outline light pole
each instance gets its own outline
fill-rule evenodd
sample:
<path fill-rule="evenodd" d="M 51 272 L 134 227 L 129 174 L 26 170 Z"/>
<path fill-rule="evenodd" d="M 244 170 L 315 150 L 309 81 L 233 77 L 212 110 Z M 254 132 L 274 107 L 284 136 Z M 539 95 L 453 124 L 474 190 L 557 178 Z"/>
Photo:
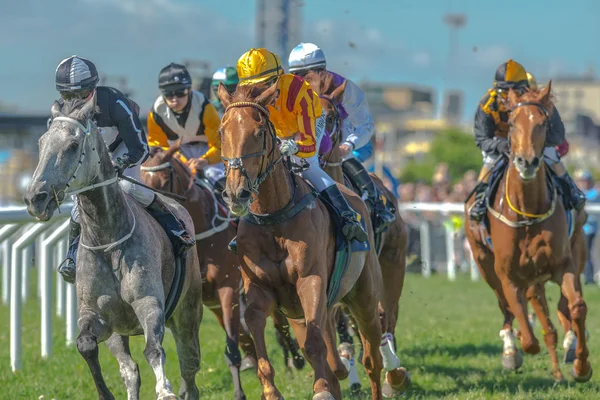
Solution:
<path fill-rule="evenodd" d="M 459 59 L 460 50 L 459 43 L 459 30 L 466 25 L 467 19 L 466 14 L 460 13 L 449 13 L 444 16 L 443 20 L 450 28 L 449 41 L 449 56 L 445 82 L 446 89 L 444 96 L 444 107 L 448 107 L 450 100 L 450 90 L 452 90 L 456 84 L 457 74 L 457 67 Z M 446 113 L 442 113 L 443 116 Z"/>

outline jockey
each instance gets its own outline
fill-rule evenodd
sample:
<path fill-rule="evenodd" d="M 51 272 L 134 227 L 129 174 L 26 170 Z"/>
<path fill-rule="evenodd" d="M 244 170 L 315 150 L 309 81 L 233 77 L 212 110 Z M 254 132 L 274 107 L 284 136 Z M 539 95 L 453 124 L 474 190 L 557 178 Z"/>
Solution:
<path fill-rule="evenodd" d="M 281 139 L 280 150 L 284 156 L 296 156 L 305 160 L 310 167 L 301 174 L 315 187 L 320 194 L 337 208 L 342 216 L 343 228 L 343 233 L 348 240 L 356 239 L 361 242 L 367 241 L 369 237 L 359 221 L 360 217 L 349 205 L 334 180 L 329 177 L 320 167 L 317 151 L 324 133 L 325 123 L 325 116 L 322 112 L 319 98 L 312 90 L 309 84 L 300 77 L 284 73 L 279 57 L 273 53 L 263 48 L 253 48 L 240 57 L 237 64 L 237 69 L 240 81 L 238 85 L 256 85 L 261 88 L 268 89 L 272 84 L 277 84 L 279 89 L 279 95 L 273 104 L 268 105 L 269 117 L 275 128 L 277 136 Z"/>
<path fill-rule="evenodd" d="M 140 181 L 140 165 L 148 156 L 148 144 L 138 116 L 139 108 L 136 103 L 126 97 L 117 89 L 98 85 L 99 79 L 96 67 L 90 60 L 76 56 L 72 56 L 60 62 L 56 70 L 56 88 L 61 96 L 60 102 L 75 98 L 90 99 L 95 95 L 98 111 L 95 117 L 95 121 L 111 154 L 112 159 L 118 173 Z M 172 242 L 176 255 L 183 255 L 196 241 L 189 235 L 181 221 L 177 219 L 155 193 L 150 190 L 123 180 L 118 180 L 122 190 L 146 207 L 147 211 L 161 224 Z M 57 270 L 69 284 L 74 282 L 76 273 L 75 264 L 80 232 L 79 215 L 76 198 L 72 212 L 69 231 L 69 247 L 66 258 Z"/>
<path fill-rule="evenodd" d="M 225 110 L 218 95 L 218 88 L 220 83 L 223 83 L 225 87 L 230 94 L 234 93 L 236 88 L 239 81 L 237 71 L 235 67 L 228 66 L 223 68 L 218 69 L 214 74 L 212 78 L 212 87 L 215 98 L 213 104 L 217 111 L 221 117 Z"/>
<path fill-rule="evenodd" d="M 505 101 L 511 88 L 519 95 L 529 89 L 528 75 L 523 67 L 511 59 L 497 67 L 494 85 L 481 100 L 475 115 L 475 140 L 477 145 L 482 151 L 484 164 L 479 175 L 479 183 L 475 190 L 476 199 L 470 211 L 470 217 L 478 221 L 482 220 L 487 211 L 487 201 L 486 194 L 490 171 L 502 154 L 511 150 L 507 139 L 509 130 L 508 119 L 509 110 L 505 108 Z M 569 175 L 555 147 L 562 144 L 565 140 L 565 129 L 556 107 L 550 117 L 546 139 L 546 146 L 543 153 L 545 161 L 556 173 L 563 185 L 568 188 L 568 202 L 565 206 L 581 210 L 585 204 L 585 196 L 577 187 Z M 531 74 L 532 81 L 537 85 L 535 79 Z"/>
<path fill-rule="evenodd" d="M 379 191 L 368 172 L 357 158 L 354 151 L 370 144 L 370 140 L 374 133 L 374 124 L 364 92 L 353 82 L 333 72 L 327 72 L 332 75 L 336 86 L 342 85 L 346 81 L 346 86 L 343 96 L 342 103 L 337 105 L 342 117 L 342 126 L 343 142 L 339 147 L 343 160 L 342 167 L 344 171 L 362 191 L 367 193 L 368 199 L 373 206 L 375 216 L 374 229 L 377 233 L 383 232 L 395 220 L 395 216 L 386 205 L 388 201 Z M 322 49 L 311 43 L 301 43 L 293 49 L 289 56 L 289 66 L 290 72 L 298 76 L 304 76 L 310 71 L 326 71 L 326 59 Z"/>
<path fill-rule="evenodd" d="M 221 144 L 218 129 L 220 122 L 219 116 L 215 108 L 201 92 L 193 90 L 191 77 L 185 66 L 172 63 L 160 70 L 158 84 L 161 94 L 156 100 L 148 117 L 148 140 L 150 145 L 167 148 L 182 138 L 190 141 L 182 143 L 180 152 L 188 158 L 188 167 L 192 170 L 203 170 L 206 177 L 213 186 L 221 186 L 224 182 L 224 169 L 221 160 Z"/>

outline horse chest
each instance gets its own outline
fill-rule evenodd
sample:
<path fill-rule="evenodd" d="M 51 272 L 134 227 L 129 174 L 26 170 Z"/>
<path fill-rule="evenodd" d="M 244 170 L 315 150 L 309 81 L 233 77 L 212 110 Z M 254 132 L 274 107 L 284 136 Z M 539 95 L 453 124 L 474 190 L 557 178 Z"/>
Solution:
<path fill-rule="evenodd" d="M 521 268 L 527 270 L 526 274 L 538 274 L 544 272 L 543 270 L 547 269 L 551 260 L 551 255 L 552 251 L 550 243 L 541 238 L 534 238 L 532 239 L 523 241 L 520 247 L 520 251 L 519 264 Z"/>

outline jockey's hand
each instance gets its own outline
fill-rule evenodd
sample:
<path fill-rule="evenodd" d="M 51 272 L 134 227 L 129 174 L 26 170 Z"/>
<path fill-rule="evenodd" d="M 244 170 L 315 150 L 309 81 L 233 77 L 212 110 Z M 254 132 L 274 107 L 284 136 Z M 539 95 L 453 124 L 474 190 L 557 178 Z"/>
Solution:
<path fill-rule="evenodd" d="M 118 176 L 122 175 L 123 171 L 128 168 L 131 164 L 129 160 L 129 158 L 127 154 L 126 154 L 121 157 L 117 157 L 115 161 L 113 163 L 114 169 L 116 173 Z"/>
<path fill-rule="evenodd" d="M 289 157 L 296 154 L 298 151 L 298 147 L 294 139 L 283 139 L 279 147 L 282 154 L 283 155 Z"/>
<path fill-rule="evenodd" d="M 193 158 L 189 160 L 188 161 L 187 165 L 190 170 L 197 170 L 197 171 L 206 167 L 210 164 L 209 163 L 207 159 L 201 157 L 199 158 Z"/>
<path fill-rule="evenodd" d="M 345 143 L 339 146 L 340 155 L 342 158 L 346 158 L 348 155 L 352 153 L 353 149 L 354 148 L 350 145 Z"/>
<path fill-rule="evenodd" d="M 497 146 L 497 151 L 500 153 L 509 153 L 510 151 L 510 147 L 508 141 L 509 140 L 504 139 L 503 138 Z"/>

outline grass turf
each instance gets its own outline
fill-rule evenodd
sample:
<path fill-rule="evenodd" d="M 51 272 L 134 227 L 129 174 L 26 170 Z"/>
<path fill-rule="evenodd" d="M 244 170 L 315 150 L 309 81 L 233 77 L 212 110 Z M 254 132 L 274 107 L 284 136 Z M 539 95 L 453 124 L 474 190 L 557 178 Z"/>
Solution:
<path fill-rule="evenodd" d="M 566 380 L 556 385 L 551 376 L 551 364 L 545 347 L 538 356 L 526 356 L 520 373 L 502 371 L 501 362 L 502 340 L 497 336 L 503 322 L 492 291 L 484 282 L 471 282 L 462 276 L 454 283 L 439 275 L 427 279 L 411 274 L 406 279 L 404 293 L 400 303 L 400 316 L 396 332 L 401 362 L 410 372 L 414 384 L 405 397 L 413 399 L 600 399 L 600 386 L 595 378 L 584 384 L 575 384 L 570 376 L 570 366 L 561 365 Z M 39 302 L 31 299 L 23 307 L 23 369 L 15 374 L 10 371 L 9 352 L 9 308 L 0 306 L 0 399 L 86 399 L 96 399 L 97 395 L 87 366 L 74 347 L 65 347 L 64 320 L 55 317 L 53 354 L 47 361 L 40 358 L 40 323 Z M 224 333 L 209 310 L 205 309 L 200 335 L 202 354 L 202 368 L 197 377 L 202 399 L 232 399 L 233 393 L 230 374 L 224 360 Z M 286 372 L 270 321 L 266 335 L 270 353 L 276 372 L 276 383 L 286 399 L 312 399 L 312 378 L 309 364 L 302 371 Z M 589 308 L 587 328 L 590 334 L 590 350 L 592 366 L 597 369 L 600 306 L 600 290 L 593 286 L 584 293 Z M 100 345 L 100 356 L 105 380 L 117 399 L 126 399 L 126 392 L 120 378 L 118 365 L 105 346 Z M 132 354 L 139 365 L 142 377 L 141 399 L 154 399 L 154 374 L 143 357 L 143 337 L 132 338 Z M 166 373 L 177 391 L 179 384 L 179 373 L 174 342 L 168 333 L 164 343 L 167 356 Z M 242 381 L 248 400 L 260 399 L 260 385 L 253 370 L 242 373 Z M 547 292 L 551 309 L 555 309 L 558 298 L 558 287 L 549 283 Z M 357 398 L 370 398 L 368 383 L 361 365 L 358 366 L 364 389 Z M 559 356 L 562 360 L 562 329 L 559 328 Z M 543 346 L 539 322 L 536 326 L 536 334 Z M 344 395 L 348 398 L 347 381 L 343 381 Z M 552 319 L 558 328 L 557 318 L 553 310 Z"/>

